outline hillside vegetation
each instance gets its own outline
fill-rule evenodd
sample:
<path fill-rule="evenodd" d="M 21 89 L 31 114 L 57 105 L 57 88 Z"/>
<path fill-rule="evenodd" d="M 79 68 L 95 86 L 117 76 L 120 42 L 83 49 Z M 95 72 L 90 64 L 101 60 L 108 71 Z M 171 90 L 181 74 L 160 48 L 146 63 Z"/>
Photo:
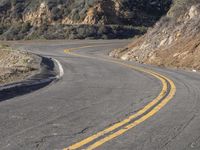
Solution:
<path fill-rule="evenodd" d="M 190 68 L 200 70 L 200 9 L 200 2 L 197 0 L 174 0 L 173 4 L 168 12 L 166 16 L 162 17 L 160 21 L 155 24 L 153 28 L 149 29 L 147 33 L 143 36 L 134 40 L 130 45 L 123 49 L 113 51 L 109 55 L 116 57 L 126 60 L 135 60 L 140 62 L 145 63 L 163 66 L 167 66 L 180 68 Z"/>
<path fill-rule="evenodd" d="M 171 4 L 171 0 L 97 0 L 0 0 L 0 39 L 8 40 L 29 39 L 36 39 L 40 38 L 49 39 L 62 39 L 66 38 L 73 39 L 96 38 L 125 38 L 132 37 L 139 34 L 143 34 L 146 30 L 146 28 L 153 25 L 161 16 L 167 12 Z"/>

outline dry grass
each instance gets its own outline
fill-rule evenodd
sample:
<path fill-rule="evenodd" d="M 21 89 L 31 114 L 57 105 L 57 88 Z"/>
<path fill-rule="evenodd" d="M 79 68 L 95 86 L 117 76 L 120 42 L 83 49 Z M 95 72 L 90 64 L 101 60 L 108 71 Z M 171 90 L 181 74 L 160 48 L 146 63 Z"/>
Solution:
<path fill-rule="evenodd" d="M 177 15 L 169 17 L 165 17 L 162 19 L 151 29 L 142 37 L 134 40 L 134 42 L 127 47 L 121 50 L 114 52 L 113 56 L 117 56 L 122 59 L 129 60 L 135 60 L 144 63 L 152 64 L 162 66 L 171 67 L 200 70 L 200 23 L 200 3 L 196 4 L 195 0 L 193 2 L 190 6 L 185 6 L 188 2 L 188 0 L 185 0 L 183 4 L 178 1 L 177 0 L 177 4 L 172 7 L 173 11 Z M 179 13 L 180 9 L 179 9 L 178 5 L 184 5 L 187 9 L 183 9 L 183 13 Z"/>
<path fill-rule="evenodd" d="M 154 61 L 149 60 L 146 62 L 153 64 L 164 66 L 167 66 L 181 68 L 191 68 L 195 69 L 200 70 L 200 34 L 199 34 L 194 37 L 190 37 L 181 39 L 177 41 L 174 45 L 166 49 L 160 50 L 158 50 L 154 53 L 156 54 L 153 60 Z"/>

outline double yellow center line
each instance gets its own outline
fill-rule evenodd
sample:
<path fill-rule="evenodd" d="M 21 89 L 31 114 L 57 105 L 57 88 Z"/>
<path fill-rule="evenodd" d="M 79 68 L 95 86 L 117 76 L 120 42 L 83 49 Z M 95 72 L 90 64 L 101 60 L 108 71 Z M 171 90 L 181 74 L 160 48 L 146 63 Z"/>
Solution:
<path fill-rule="evenodd" d="M 72 52 L 74 50 L 85 48 L 101 46 L 105 46 L 105 44 L 103 45 L 92 45 L 75 48 L 67 49 L 63 51 L 67 54 L 68 54 L 80 57 L 95 59 L 96 59 L 117 64 L 143 73 L 149 74 L 161 81 L 162 85 L 162 88 L 159 95 L 153 100 L 145 106 L 140 110 L 134 114 L 115 124 L 87 138 L 68 147 L 63 149 L 64 150 L 72 150 L 81 149 L 92 150 L 115 138 L 123 134 L 146 120 L 154 115 L 168 103 L 174 96 L 176 92 L 176 88 L 175 85 L 172 80 L 163 75 L 160 74 L 151 70 L 145 69 L 131 65 L 121 62 L 118 61 L 101 58 L 97 58 L 95 57 L 77 54 Z"/>

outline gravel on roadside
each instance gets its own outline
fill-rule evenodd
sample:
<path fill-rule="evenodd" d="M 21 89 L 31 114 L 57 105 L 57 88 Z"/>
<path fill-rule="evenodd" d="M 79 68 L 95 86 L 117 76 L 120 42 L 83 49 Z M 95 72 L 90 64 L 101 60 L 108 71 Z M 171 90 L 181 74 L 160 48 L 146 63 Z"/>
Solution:
<path fill-rule="evenodd" d="M 11 48 L 7 45 L 0 45 L 0 85 L 7 84 L 20 81 L 25 79 L 33 75 L 39 71 L 40 67 L 41 59 L 40 57 L 30 53 L 18 50 L 15 50 Z"/>

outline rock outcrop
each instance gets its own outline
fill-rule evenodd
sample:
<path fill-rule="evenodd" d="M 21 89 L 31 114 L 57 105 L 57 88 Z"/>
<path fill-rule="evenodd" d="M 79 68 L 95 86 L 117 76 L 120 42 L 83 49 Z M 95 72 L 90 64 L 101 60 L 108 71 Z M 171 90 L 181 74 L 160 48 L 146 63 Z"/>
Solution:
<path fill-rule="evenodd" d="M 169 11 L 166 16 L 162 18 L 159 22 L 156 23 L 154 27 L 150 29 L 145 35 L 139 38 L 134 40 L 130 45 L 125 48 L 121 50 L 116 50 L 109 55 L 126 60 L 135 60 L 144 63 L 153 64 L 157 65 L 164 66 L 187 68 L 191 68 L 200 70 L 200 58 L 199 60 L 200 54 L 200 3 L 196 0 L 185 0 L 181 1 L 177 0 L 174 0 L 174 3 Z"/>
<path fill-rule="evenodd" d="M 75 27 L 76 33 L 79 29 L 79 25 L 86 25 L 93 26 L 93 31 L 96 28 L 104 28 L 104 30 L 109 30 L 104 26 L 111 26 L 113 33 L 119 31 L 115 31 L 112 26 L 120 26 L 121 31 L 124 27 L 126 31 L 130 27 L 134 28 L 137 26 L 141 27 L 141 34 L 148 27 L 153 25 L 162 15 L 166 13 L 171 3 L 171 0 L 165 0 L 161 1 L 157 0 L 93 0 L 27 0 L 0 0 L 0 38 L 3 39 L 45 38 L 48 38 L 49 34 L 51 39 L 52 37 L 50 29 L 54 31 L 71 32 L 70 29 Z M 96 36 L 97 33 L 95 31 L 93 38 L 102 37 L 112 37 L 114 36 L 109 36 L 109 32 L 104 33 L 100 33 L 100 30 L 97 31 L 102 35 Z M 69 36 L 61 35 L 57 38 L 63 38 L 74 37 L 74 36 Z M 131 34 L 126 37 L 132 37 L 136 34 Z M 79 38 L 76 35 L 75 38 Z M 83 34 L 81 37 L 85 37 Z M 45 35 L 47 36 L 40 36 Z"/>

